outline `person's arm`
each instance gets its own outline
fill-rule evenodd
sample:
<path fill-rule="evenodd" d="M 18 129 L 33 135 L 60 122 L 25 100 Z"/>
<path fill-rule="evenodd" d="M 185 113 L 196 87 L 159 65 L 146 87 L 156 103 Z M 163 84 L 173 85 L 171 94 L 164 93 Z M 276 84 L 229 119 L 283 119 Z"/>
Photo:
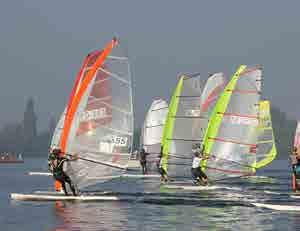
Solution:
<path fill-rule="evenodd" d="M 72 154 L 66 154 L 64 158 L 67 160 L 65 161 L 74 161 L 79 159 L 79 154 L 75 154 L 71 155 Z"/>

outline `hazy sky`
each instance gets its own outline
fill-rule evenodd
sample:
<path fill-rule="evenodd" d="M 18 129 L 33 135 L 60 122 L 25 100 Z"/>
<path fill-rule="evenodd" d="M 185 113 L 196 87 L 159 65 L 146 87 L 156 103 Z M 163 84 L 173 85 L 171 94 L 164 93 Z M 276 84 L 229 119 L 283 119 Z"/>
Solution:
<path fill-rule="evenodd" d="M 79 1 L 71 0 L 67 1 L 57 0 L 46 1 L 38 0 L 9 0 L 0 2 L 0 68 L 1 72 L 0 99 L 1 110 L 0 125 L 22 119 L 26 99 L 31 96 L 35 99 L 40 129 L 48 126 L 49 114 L 58 115 L 63 109 L 72 87 L 77 72 L 85 55 L 92 50 L 101 48 L 115 35 L 121 38 L 128 48 L 134 82 L 135 108 L 138 123 L 140 123 L 153 98 L 160 96 L 168 99 L 176 83 L 178 74 L 184 72 L 200 72 L 204 77 L 209 72 L 224 71 L 227 76 L 231 75 L 239 64 L 262 64 L 264 68 L 264 96 L 291 116 L 300 119 L 300 77 L 299 72 L 300 56 L 300 1 L 263 1 L 259 0 L 245 1 L 227 1 L 150 0 L 146 1 L 140 0 Z"/>

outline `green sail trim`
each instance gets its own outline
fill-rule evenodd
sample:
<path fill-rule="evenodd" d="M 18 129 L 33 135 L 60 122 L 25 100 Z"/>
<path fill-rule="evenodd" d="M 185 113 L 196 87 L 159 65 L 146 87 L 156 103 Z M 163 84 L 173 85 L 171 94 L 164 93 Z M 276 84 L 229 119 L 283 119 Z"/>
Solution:
<path fill-rule="evenodd" d="M 258 145 L 260 143 L 271 143 L 273 144 L 271 149 L 269 153 L 265 153 L 265 158 L 264 158 L 258 162 L 256 162 L 251 166 L 256 169 L 261 168 L 267 165 L 273 161 L 276 158 L 277 152 L 274 136 L 270 111 L 270 105 L 269 101 L 260 101 L 259 106 L 259 110 L 261 115 L 260 118 L 260 123 L 258 130 L 258 134 L 262 134 L 263 132 L 267 130 L 271 130 L 272 132 L 272 136 L 271 140 L 258 141 Z M 264 124 L 269 124 L 269 126 L 264 126 L 266 125 Z M 265 121 L 269 122 L 265 123 Z"/>
<path fill-rule="evenodd" d="M 185 76 L 182 76 L 179 81 L 172 97 L 169 105 L 169 109 L 166 121 L 164 126 L 161 144 L 163 145 L 162 162 L 162 168 L 167 172 L 168 157 L 171 141 L 170 139 L 173 137 L 173 133 L 175 117 L 177 113 L 179 101 L 179 97 L 177 97 L 181 95 L 181 93 L 183 85 L 183 81 Z"/>
<path fill-rule="evenodd" d="M 234 90 L 236 86 L 239 77 L 241 73 L 245 70 L 247 66 L 245 65 L 241 65 L 232 77 L 230 81 L 227 85 L 222 94 L 219 98 L 213 110 L 203 139 L 204 151 L 206 157 L 201 163 L 201 167 L 203 171 L 205 171 L 207 162 L 208 159 L 214 143 L 214 138 L 216 138 L 218 134 L 219 128 L 221 124 L 223 118 L 223 114 L 225 113 L 230 100 L 232 94 L 232 90 Z"/>

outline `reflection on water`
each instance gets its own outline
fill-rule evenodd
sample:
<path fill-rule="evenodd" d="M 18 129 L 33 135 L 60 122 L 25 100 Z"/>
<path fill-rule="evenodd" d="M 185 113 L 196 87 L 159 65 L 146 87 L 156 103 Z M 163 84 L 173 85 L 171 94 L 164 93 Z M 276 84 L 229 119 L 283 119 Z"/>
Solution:
<path fill-rule="evenodd" d="M 250 202 L 258 201 L 266 203 L 300 205 L 298 201 L 289 197 L 290 187 L 290 181 L 289 174 L 284 167 L 289 165 L 279 164 L 279 168 L 269 169 L 260 174 L 270 177 L 255 178 L 246 180 L 242 182 L 232 182 L 228 184 L 220 185 L 212 190 L 207 190 L 202 192 L 173 190 L 167 189 L 150 179 L 144 180 L 123 180 L 105 184 L 102 190 L 118 192 L 122 195 L 127 194 L 132 195 L 132 201 L 102 202 L 93 203 L 47 202 L 17 202 L 9 200 L 9 192 L 28 192 L 36 190 L 52 190 L 52 179 L 44 176 L 26 176 L 25 173 L 44 164 L 44 160 L 26 160 L 24 165 L 0 166 L 0 177 L 5 180 L 0 181 L 0 200 L 1 204 L 0 211 L 0 218 L 1 230 L 23 230 L 27 231 L 36 230 L 62 231 L 77 230 L 219 230 L 300 230 L 300 212 L 281 212 L 258 208 L 251 206 Z"/>

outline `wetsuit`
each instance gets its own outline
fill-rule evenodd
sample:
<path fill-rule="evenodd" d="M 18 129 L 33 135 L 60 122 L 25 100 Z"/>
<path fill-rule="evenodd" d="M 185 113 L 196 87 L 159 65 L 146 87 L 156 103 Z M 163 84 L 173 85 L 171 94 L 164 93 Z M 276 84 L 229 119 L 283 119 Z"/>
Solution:
<path fill-rule="evenodd" d="M 168 181 L 168 177 L 167 173 L 163 167 L 162 164 L 163 166 L 163 159 L 161 158 L 160 157 L 158 170 L 161 176 L 161 181 L 167 182 Z"/>
<path fill-rule="evenodd" d="M 147 173 L 147 158 L 146 160 L 148 153 L 145 152 L 145 150 L 142 150 L 140 153 L 140 163 L 142 167 L 142 173 L 145 174 Z"/>
<path fill-rule="evenodd" d="M 70 160 L 64 157 L 58 157 L 53 160 L 50 160 L 50 168 L 53 174 L 53 177 L 62 184 L 63 192 L 64 190 L 65 195 L 68 195 L 68 192 L 67 192 L 65 183 L 67 182 L 69 185 L 71 189 L 74 196 L 76 196 L 76 192 L 75 187 L 70 178 L 64 171 L 63 168 L 65 162 Z M 52 156 L 49 156 L 49 160 L 50 158 Z"/>
<path fill-rule="evenodd" d="M 205 173 L 202 171 L 200 166 L 201 158 L 197 156 L 195 156 L 193 160 L 193 162 L 191 170 L 192 176 L 195 183 L 206 184 L 207 184 L 207 179 L 208 179 Z"/>

